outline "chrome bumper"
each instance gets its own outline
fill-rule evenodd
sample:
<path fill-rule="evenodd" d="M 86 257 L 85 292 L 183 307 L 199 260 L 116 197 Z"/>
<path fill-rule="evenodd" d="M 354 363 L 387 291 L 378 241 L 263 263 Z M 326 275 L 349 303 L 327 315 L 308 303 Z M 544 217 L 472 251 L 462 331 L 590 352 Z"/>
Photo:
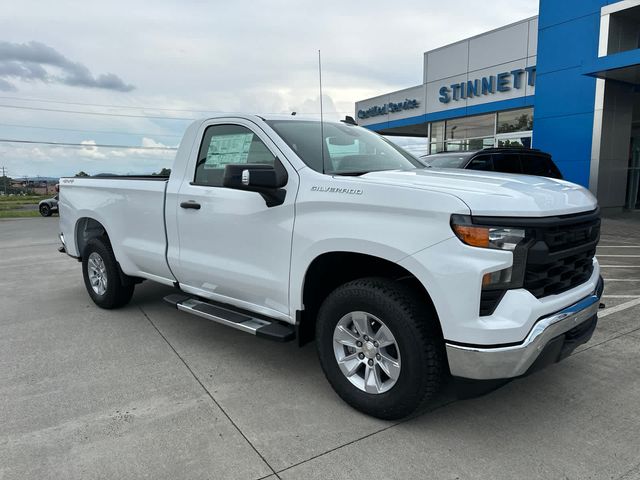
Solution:
<path fill-rule="evenodd" d="M 603 289 L 603 282 L 601 278 L 593 294 L 566 308 L 556 313 L 539 319 L 527 336 L 524 341 L 516 345 L 491 347 L 475 346 L 464 346 L 446 343 L 446 348 L 450 370 L 453 376 L 479 380 L 502 379 L 517 377 L 525 374 L 534 363 L 549 342 L 595 316 L 598 310 Z"/>

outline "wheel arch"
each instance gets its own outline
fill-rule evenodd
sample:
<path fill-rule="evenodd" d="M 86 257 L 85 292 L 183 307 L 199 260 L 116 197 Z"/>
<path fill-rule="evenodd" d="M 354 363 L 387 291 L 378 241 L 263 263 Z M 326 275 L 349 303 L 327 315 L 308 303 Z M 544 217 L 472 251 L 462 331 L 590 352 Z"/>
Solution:
<path fill-rule="evenodd" d="M 81 259 L 86 246 L 90 240 L 97 237 L 104 236 L 110 241 L 107 230 L 101 222 L 91 217 L 81 217 L 76 221 L 75 235 L 75 239 L 78 256 L 79 259 Z"/>
<path fill-rule="evenodd" d="M 411 288 L 425 303 L 426 308 L 430 309 L 434 315 L 438 330 L 442 333 L 440 322 L 433 302 L 429 293 L 425 287 L 415 275 L 405 267 L 385 258 L 368 254 L 345 251 L 333 251 L 320 254 L 310 263 L 305 273 L 302 288 L 302 301 L 303 309 L 296 312 L 299 344 L 303 345 L 313 340 L 315 333 L 315 324 L 319 307 L 327 296 L 338 287 L 350 281 L 366 277 L 376 277 L 389 278 L 402 283 Z"/>

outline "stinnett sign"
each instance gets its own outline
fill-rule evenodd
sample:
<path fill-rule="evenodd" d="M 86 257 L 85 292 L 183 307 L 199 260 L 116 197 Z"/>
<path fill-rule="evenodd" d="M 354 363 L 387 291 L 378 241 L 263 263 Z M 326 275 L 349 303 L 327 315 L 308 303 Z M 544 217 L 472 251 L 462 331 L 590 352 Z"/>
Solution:
<path fill-rule="evenodd" d="M 388 113 L 393 113 L 420 107 L 420 102 L 416 99 L 406 99 L 402 102 L 391 102 L 384 104 L 381 106 L 374 106 L 370 107 L 365 110 L 359 110 L 357 113 L 358 118 L 364 119 L 381 115 L 385 115 Z"/>
<path fill-rule="evenodd" d="M 521 89 L 525 83 L 531 87 L 535 86 L 536 70 L 536 66 L 529 66 L 531 67 L 504 72 L 498 74 L 441 87 L 439 91 L 439 102 L 446 104 L 452 101 L 456 101 L 486 95 L 492 95 L 496 93 L 508 92 L 512 89 Z"/>

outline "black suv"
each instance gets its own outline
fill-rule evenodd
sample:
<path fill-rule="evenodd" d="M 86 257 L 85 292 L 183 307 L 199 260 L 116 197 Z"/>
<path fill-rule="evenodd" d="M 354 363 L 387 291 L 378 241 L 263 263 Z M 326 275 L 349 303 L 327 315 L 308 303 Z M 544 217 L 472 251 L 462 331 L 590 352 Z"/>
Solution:
<path fill-rule="evenodd" d="M 520 148 L 487 148 L 482 150 L 472 151 L 444 152 L 429 155 L 421 156 L 419 160 L 428 166 L 439 168 L 458 168 L 474 170 L 533 175 L 562 179 L 562 175 L 549 154 L 536 149 Z"/>

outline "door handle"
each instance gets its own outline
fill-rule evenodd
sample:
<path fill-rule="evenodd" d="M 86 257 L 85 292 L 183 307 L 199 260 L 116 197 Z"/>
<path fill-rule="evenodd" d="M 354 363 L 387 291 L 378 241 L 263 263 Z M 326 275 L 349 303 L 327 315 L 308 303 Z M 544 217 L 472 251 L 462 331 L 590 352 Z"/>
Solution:
<path fill-rule="evenodd" d="M 202 206 L 198 203 L 194 201 L 189 201 L 187 202 L 182 202 L 180 203 L 180 207 L 186 209 L 192 209 L 199 210 L 201 207 Z"/>

